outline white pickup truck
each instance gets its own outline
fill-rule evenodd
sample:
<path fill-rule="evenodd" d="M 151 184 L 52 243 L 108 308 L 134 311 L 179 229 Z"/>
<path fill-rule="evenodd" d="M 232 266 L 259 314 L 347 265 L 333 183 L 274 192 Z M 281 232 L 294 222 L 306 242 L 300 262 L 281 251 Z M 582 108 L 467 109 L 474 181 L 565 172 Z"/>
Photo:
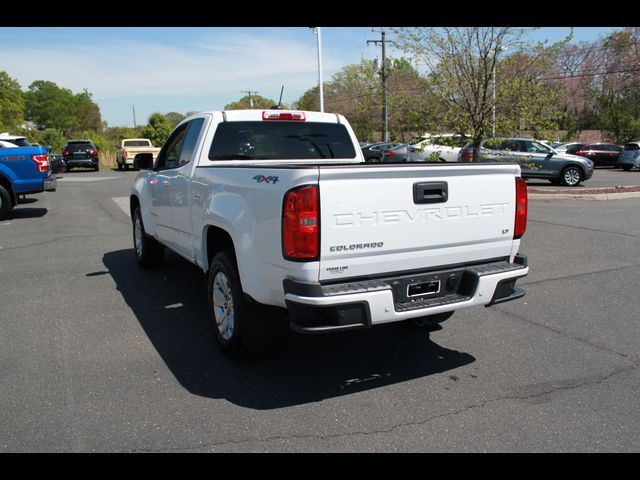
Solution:
<path fill-rule="evenodd" d="M 129 138 L 122 140 L 120 149 L 116 152 L 116 161 L 118 170 L 127 169 L 133 165 L 133 160 L 138 153 L 151 153 L 154 160 L 161 149 L 153 146 L 151 140 L 143 138 Z"/>
<path fill-rule="evenodd" d="M 153 164 L 150 153 L 138 155 L 134 164 L 143 171 L 137 175 L 130 199 L 135 257 L 142 268 L 161 264 L 165 246 L 201 268 L 207 276 L 210 313 L 215 335 L 224 352 L 233 358 L 253 356 L 267 351 L 277 322 L 288 317 L 291 328 L 298 332 L 315 333 L 371 327 L 383 323 L 413 320 L 421 324 L 445 321 L 455 310 L 475 306 L 487 306 L 521 297 L 525 292 L 514 284 L 528 273 L 527 258 L 517 253 L 527 220 L 527 192 L 517 164 L 420 163 L 408 164 L 365 163 L 354 132 L 343 116 L 329 113 L 272 110 L 210 111 L 189 117 L 176 127 Z"/>

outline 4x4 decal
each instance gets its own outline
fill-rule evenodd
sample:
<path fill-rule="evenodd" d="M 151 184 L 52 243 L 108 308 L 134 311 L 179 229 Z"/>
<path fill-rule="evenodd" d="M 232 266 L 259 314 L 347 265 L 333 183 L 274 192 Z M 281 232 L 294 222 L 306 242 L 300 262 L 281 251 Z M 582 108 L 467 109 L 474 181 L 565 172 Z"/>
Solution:
<path fill-rule="evenodd" d="M 258 183 L 271 183 L 275 184 L 279 181 L 279 177 L 277 176 L 269 176 L 257 175 L 252 178 Z"/>

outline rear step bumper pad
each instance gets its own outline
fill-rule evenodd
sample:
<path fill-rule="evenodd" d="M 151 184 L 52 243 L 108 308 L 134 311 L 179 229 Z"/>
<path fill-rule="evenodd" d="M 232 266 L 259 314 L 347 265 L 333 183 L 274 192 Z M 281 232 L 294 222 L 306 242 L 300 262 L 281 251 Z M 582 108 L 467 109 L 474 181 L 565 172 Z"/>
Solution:
<path fill-rule="evenodd" d="M 327 285 L 304 283 L 286 279 L 283 283 L 286 304 L 291 318 L 291 329 L 303 333 L 320 333 L 370 327 L 374 325 L 411 319 L 476 306 L 488 306 L 520 298 L 525 294 L 524 290 L 515 286 L 516 280 L 528 275 L 527 256 L 517 255 L 514 262 L 502 261 L 455 269 L 357 282 Z M 454 286 L 454 291 L 442 291 L 438 296 L 408 299 L 399 293 L 407 283 L 416 279 L 449 278 L 453 275 L 460 275 Z"/>

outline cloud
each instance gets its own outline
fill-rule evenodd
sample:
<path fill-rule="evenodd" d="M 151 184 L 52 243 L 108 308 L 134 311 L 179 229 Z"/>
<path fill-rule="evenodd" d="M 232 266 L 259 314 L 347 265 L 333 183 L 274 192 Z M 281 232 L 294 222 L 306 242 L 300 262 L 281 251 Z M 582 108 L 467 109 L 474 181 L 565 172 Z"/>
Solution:
<path fill-rule="evenodd" d="M 225 32 L 204 36 L 190 43 L 175 46 L 144 41 L 100 40 L 93 44 L 70 43 L 45 44 L 40 46 L 0 45 L 0 56 L 3 68 L 25 88 L 36 79 L 47 79 L 76 92 L 86 88 L 97 98 L 129 97 L 135 95 L 172 95 L 234 91 L 245 89 L 273 90 L 274 86 L 296 82 L 295 88 L 311 88 L 317 80 L 317 61 L 315 44 L 293 43 L 290 38 L 244 33 Z M 325 59 L 325 69 L 339 70 L 344 64 L 337 59 Z"/>

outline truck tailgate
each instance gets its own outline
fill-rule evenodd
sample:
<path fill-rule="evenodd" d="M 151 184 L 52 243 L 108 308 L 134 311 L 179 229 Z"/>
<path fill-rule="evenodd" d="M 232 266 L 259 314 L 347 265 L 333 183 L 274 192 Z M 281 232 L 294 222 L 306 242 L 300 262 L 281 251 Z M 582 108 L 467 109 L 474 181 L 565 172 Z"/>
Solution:
<path fill-rule="evenodd" d="M 407 165 L 377 165 L 320 167 L 319 181 L 320 189 L 320 281 L 327 281 L 433 268 L 508 257 L 512 254 L 515 211 L 515 177 L 521 175 L 518 165 L 459 164 Z"/>

